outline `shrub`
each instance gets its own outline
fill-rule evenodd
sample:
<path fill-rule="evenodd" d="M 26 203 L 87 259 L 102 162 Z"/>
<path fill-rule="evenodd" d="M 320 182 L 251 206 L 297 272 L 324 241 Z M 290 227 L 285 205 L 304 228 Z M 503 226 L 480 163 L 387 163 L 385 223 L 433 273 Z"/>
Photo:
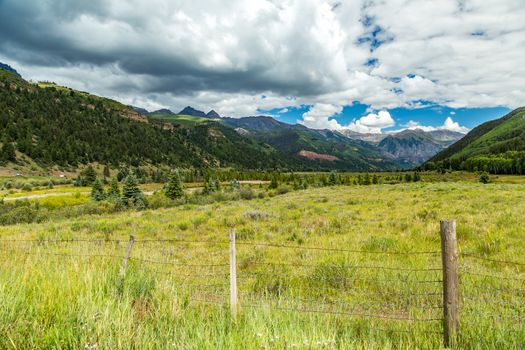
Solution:
<path fill-rule="evenodd" d="M 268 218 L 269 216 L 267 213 L 255 210 L 251 210 L 244 213 L 244 216 L 249 219 L 254 220 L 259 220 Z"/>
<path fill-rule="evenodd" d="M 21 191 L 25 191 L 27 192 L 32 191 L 32 186 L 29 184 L 27 183 L 23 185 L 21 189 L 23 190 Z"/>
<path fill-rule="evenodd" d="M 241 198 L 247 200 L 251 200 L 257 197 L 255 193 L 251 187 L 244 187 L 240 189 L 239 193 Z"/>
<path fill-rule="evenodd" d="M 286 185 L 279 185 L 276 190 L 277 194 L 281 195 L 290 192 L 290 187 Z"/>
<path fill-rule="evenodd" d="M 487 172 L 483 172 L 480 174 L 479 181 L 480 182 L 484 184 L 487 184 L 491 182 L 491 180 L 489 174 Z"/>

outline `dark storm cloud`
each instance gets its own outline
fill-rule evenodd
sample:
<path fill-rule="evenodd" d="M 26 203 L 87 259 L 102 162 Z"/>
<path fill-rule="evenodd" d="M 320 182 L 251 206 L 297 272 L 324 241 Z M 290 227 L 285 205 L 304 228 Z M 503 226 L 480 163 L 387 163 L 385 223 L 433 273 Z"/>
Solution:
<path fill-rule="evenodd" d="M 319 119 L 329 127 L 328 114 L 357 100 L 375 109 L 414 106 L 414 101 L 426 100 L 453 107 L 518 106 L 525 98 L 522 81 L 525 77 L 525 67 L 521 62 L 525 52 L 525 7 L 522 0 L 423 1 L 325 0 L 118 0 L 0 0 L 0 58 L 32 78 L 53 80 L 97 93 L 153 105 L 194 104 L 224 110 L 230 114 L 254 113 L 258 110 L 299 105 L 320 105 L 309 117 Z M 485 33 L 477 37 L 471 33 Z M 502 27 L 501 18 L 507 19 Z"/>
<path fill-rule="evenodd" d="M 308 54 L 309 50 L 312 57 L 296 54 L 298 60 L 305 60 L 280 73 L 276 66 L 280 62 L 272 62 L 271 53 L 263 53 L 262 60 L 257 57 L 257 50 L 271 42 L 262 43 L 269 39 L 256 35 L 244 39 L 246 46 L 240 48 L 240 55 L 254 55 L 255 59 L 239 63 L 234 51 L 225 52 L 219 46 L 209 50 L 195 49 L 195 45 L 207 45 L 206 33 L 192 42 L 192 36 L 185 36 L 170 46 L 169 34 L 160 25 L 156 32 L 151 30 L 151 25 L 167 23 L 176 24 L 178 31 L 192 25 L 184 15 L 152 24 L 147 16 L 139 17 L 118 13 L 118 5 L 112 9 L 108 1 L 68 1 L 64 0 L 38 1 L 3 0 L 0 4 L 0 53 L 24 64 L 45 67 L 57 67 L 84 64 L 96 66 L 116 65 L 126 74 L 146 75 L 144 92 L 177 92 L 203 90 L 255 93 L 268 90 L 285 95 L 314 95 L 330 91 L 335 80 L 323 81 L 320 76 L 329 77 L 321 66 L 311 67 L 307 59 L 315 59 L 315 48 L 303 47 Z M 277 48 L 279 56 L 288 49 L 301 50 L 301 41 Z M 206 64 L 206 55 L 227 56 L 223 65 L 219 56 L 218 62 Z M 106 38 L 115 35 L 114 31 L 121 29 L 126 34 L 111 40 Z M 150 40 L 157 39 L 166 44 L 166 47 L 152 45 Z M 194 24 L 202 25 L 200 17 Z M 73 36 L 71 29 L 78 28 Z M 223 42 L 219 37 L 218 46 Z"/>

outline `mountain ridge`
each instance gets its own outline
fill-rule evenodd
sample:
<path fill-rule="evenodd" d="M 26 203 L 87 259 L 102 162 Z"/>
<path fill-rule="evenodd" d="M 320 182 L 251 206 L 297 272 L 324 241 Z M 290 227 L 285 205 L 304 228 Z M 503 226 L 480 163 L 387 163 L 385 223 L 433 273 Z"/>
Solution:
<path fill-rule="evenodd" d="M 521 174 L 525 173 L 525 107 L 519 107 L 501 118 L 486 122 L 474 128 L 463 138 L 446 149 L 437 154 L 424 164 L 425 168 L 430 169 L 436 167 L 450 168 L 456 170 L 467 170 L 474 171 L 479 170 L 489 171 L 493 173 L 502 173 Z"/>
<path fill-rule="evenodd" d="M 351 137 L 339 131 L 310 129 L 300 124 L 293 125 L 281 122 L 272 117 L 263 115 L 239 118 L 222 117 L 214 110 L 205 113 L 188 105 L 177 114 L 166 108 L 150 112 L 143 108 L 124 105 L 116 101 L 63 87 L 50 83 L 30 84 L 14 73 L 2 70 L 0 84 L 10 90 L 6 98 L 14 98 L 11 87 L 18 84 L 34 90 L 40 95 L 55 94 L 54 103 L 56 109 L 74 115 L 84 114 L 93 118 L 106 118 L 116 125 L 123 124 L 113 119 L 115 115 L 147 126 L 141 127 L 134 124 L 129 127 L 138 129 L 149 128 L 142 133 L 153 135 L 159 131 L 152 131 L 151 127 L 162 130 L 163 136 L 157 136 L 161 142 L 172 142 L 171 146 L 156 150 L 157 154 L 153 156 L 149 147 L 155 147 L 155 141 L 147 138 L 136 143 L 145 143 L 144 152 L 132 146 L 134 156 L 123 152 L 112 151 L 110 159 L 101 148 L 98 152 L 99 156 L 79 157 L 79 163 L 95 160 L 101 162 L 129 162 L 133 161 L 156 163 L 179 163 L 194 166 L 228 166 L 265 169 L 279 167 L 294 169 L 327 170 L 331 169 L 371 171 L 401 169 L 415 166 L 426 157 L 412 158 L 403 147 L 414 147 L 414 142 L 405 138 L 415 138 L 429 143 L 419 147 L 433 153 L 437 147 L 447 143 L 434 140 L 424 131 L 406 131 L 396 134 L 382 135 L 380 143 L 361 140 L 363 134 L 352 133 Z M 60 164 L 71 164 L 76 162 L 73 156 L 76 152 L 58 159 L 53 156 L 43 159 L 37 154 L 33 154 L 36 159 L 47 163 L 55 161 Z M 106 127 L 98 122 L 93 126 L 88 125 L 78 129 L 91 132 L 99 129 L 106 134 Z M 98 149 L 89 139 L 86 145 L 89 149 Z M 79 130 L 70 130 L 70 137 L 78 134 Z M 386 137 L 392 145 L 380 144 Z M 183 155 L 187 155 L 191 161 L 182 161 Z M 89 113 L 89 108 L 94 108 L 98 114 Z M 171 155 L 166 154 L 170 149 Z M 18 141 L 13 141 L 16 146 Z"/>

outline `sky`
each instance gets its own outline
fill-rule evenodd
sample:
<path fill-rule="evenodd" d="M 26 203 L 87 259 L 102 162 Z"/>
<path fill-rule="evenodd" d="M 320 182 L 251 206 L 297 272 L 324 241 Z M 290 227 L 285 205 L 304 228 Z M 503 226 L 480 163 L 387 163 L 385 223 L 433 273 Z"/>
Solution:
<path fill-rule="evenodd" d="M 177 111 L 188 105 L 206 111 L 213 109 L 225 116 L 269 115 L 288 123 L 300 123 L 313 128 L 346 129 L 367 133 L 382 133 L 410 128 L 443 129 L 464 132 L 487 120 L 498 118 L 525 103 L 525 1 L 521 0 L 249 0 L 126 0 L 0 0 L 0 61 L 14 67 L 26 78 L 34 81 L 45 80 L 116 99 L 125 103 L 151 110 L 167 108 Z"/>

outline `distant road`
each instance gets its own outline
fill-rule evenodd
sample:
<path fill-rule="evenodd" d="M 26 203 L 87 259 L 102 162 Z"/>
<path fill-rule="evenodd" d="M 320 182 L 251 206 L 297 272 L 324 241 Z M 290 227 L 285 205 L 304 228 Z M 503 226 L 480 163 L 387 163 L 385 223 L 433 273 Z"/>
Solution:
<path fill-rule="evenodd" d="M 78 193 L 84 195 L 92 193 L 90 192 L 64 192 L 60 193 L 56 193 L 36 194 L 29 194 L 24 196 L 10 197 L 4 197 L 3 201 L 12 201 L 28 199 L 34 199 L 52 197 L 70 196 L 74 195 Z M 256 185 L 261 184 L 268 183 L 268 181 L 251 180 L 246 180 L 244 181 L 240 181 L 241 184 L 254 184 Z M 185 190 L 190 193 L 191 193 L 204 187 L 192 187 Z M 144 195 L 153 195 L 154 191 L 144 191 Z"/>

